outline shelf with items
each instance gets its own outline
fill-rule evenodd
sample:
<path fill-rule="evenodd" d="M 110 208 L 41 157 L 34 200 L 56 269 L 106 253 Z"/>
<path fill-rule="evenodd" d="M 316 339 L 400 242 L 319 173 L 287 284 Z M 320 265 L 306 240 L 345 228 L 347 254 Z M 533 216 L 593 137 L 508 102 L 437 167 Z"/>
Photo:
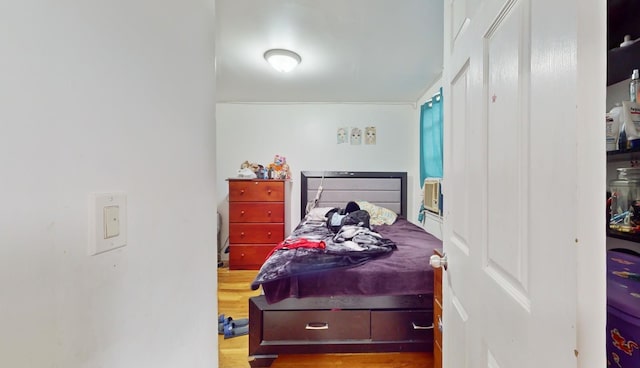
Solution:
<path fill-rule="evenodd" d="M 623 249 L 626 250 L 630 250 L 635 252 L 640 253 L 640 242 L 634 239 L 629 235 L 620 234 L 614 233 L 607 231 L 606 248 L 608 250 L 616 249 L 617 250 Z"/>
<path fill-rule="evenodd" d="M 627 232 L 621 231 L 616 231 L 608 227 L 607 227 L 606 231 L 607 241 L 607 249 L 618 247 L 619 248 L 636 248 L 640 249 L 640 240 L 640 233 L 631 231 Z M 617 239 L 616 241 L 610 240 L 613 238 Z M 631 229 L 628 225 L 626 228 Z M 612 246 L 613 243 L 617 246 Z M 606 220 L 609 222 L 609 219 Z"/>
<path fill-rule="evenodd" d="M 607 161 L 611 162 L 616 161 L 640 161 L 640 148 L 635 148 L 633 149 L 609 151 L 606 152 L 607 157 Z"/>
<path fill-rule="evenodd" d="M 617 178 L 610 180 L 609 185 L 610 195 L 607 196 L 607 236 L 634 242 L 640 242 L 640 168 L 636 167 L 617 168 Z"/>
<path fill-rule="evenodd" d="M 640 241 L 636 239 L 633 234 L 615 233 L 617 232 L 608 231 L 607 233 L 607 237 L 609 237 L 623 240 L 633 242 L 637 242 Z"/>

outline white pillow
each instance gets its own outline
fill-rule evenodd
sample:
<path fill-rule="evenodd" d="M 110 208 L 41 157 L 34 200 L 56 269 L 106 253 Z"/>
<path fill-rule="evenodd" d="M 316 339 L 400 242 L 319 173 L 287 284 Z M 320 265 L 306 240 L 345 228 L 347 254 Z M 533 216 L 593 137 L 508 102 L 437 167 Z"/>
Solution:
<path fill-rule="evenodd" d="M 358 206 L 363 210 L 367 211 L 370 216 L 370 225 L 380 225 L 385 224 L 390 225 L 394 223 L 397 218 L 397 214 L 393 211 L 366 201 L 357 201 Z"/>
<path fill-rule="evenodd" d="M 325 221 L 327 220 L 326 215 L 333 207 L 318 207 L 310 210 L 308 214 L 306 215 L 306 219 L 312 221 Z"/>

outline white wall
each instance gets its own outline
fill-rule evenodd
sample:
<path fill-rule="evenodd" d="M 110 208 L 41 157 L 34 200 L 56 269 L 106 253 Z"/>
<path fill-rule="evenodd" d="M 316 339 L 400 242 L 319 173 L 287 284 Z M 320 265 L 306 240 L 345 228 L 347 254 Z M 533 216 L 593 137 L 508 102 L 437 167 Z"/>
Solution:
<path fill-rule="evenodd" d="M 0 212 L 0 367 L 112 367 L 213 367 L 217 364 L 215 224 L 215 159 L 214 0 L 122 0 L 60 1 L 29 0 L 0 3 L 2 57 L 0 61 L 0 189 L 3 198 Z M 105 191 L 125 191 L 128 199 L 128 246 L 97 256 L 87 256 L 88 194 Z"/>
<path fill-rule="evenodd" d="M 230 177 L 235 177 L 241 163 L 246 160 L 263 164 L 271 163 L 275 154 L 285 155 L 293 173 L 292 200 L 291 212 L 294 226 L 298 223 L 300 210 L 300 171 L 339 171 L 343 170 L 358 171 L 408 171 L 408 188 L 416 188 L 419 175 L 416 153 L 418 143 L 416 109 L 410 105 L 329 104 L 217 104 L 217 169 L 218 205 L 226 224 L 228 186 L 225 180 Z M 336 144 L 336 129 L 343 126 L 363 127 L 375 126 L 377 130 L 377 145 Z M 418 207 L 413 191 L 409 190 L 408 215 L 410 219 L 416 219 Z M 222 239 L 226 239 L 226 230 L 224 225 Z"/>

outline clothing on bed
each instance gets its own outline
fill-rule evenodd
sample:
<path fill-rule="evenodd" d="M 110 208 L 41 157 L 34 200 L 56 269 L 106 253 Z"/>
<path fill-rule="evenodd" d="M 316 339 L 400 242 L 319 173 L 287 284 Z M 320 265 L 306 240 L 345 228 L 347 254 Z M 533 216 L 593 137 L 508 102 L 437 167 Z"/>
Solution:
<path fill-rule="evenodd" d="M 422 228 L 408 221 L 404 218 L 399 217 L 393 225 L 383 225 L 372 227 L 378 234 L 396 244 L 397 249 L 387 254 L 355 267 L 340 268 L 327 271 L 302 274 L 291 277 L 284 277 L 262 283 L 262 288 L 268 303 L 274 303 L 290 297 L 300 298 L 316 296 L 322 297 L 348 295 L 369 296 L 392 295 L 431 295 L 433 291 L 433 272 L 429 264 L 429 259 L 435 248 L 442 248 L 442 242 L 433 235 L 428 233 Z"/>
<path fill-rule="evenodd" d="M 284 241 L 280 243 L 270 251 L 266 258 L 268 258 L 275 252 L 279 250 L 287 249 L 306 248 L 316 248 L 325 249 L 326 245 L 323 241 L 319 241 L 311 240 L 304 238 L 300 238 L 290 242 L 284 242 Z"/>
<path fill-rule="evenodd" d="M 277 246 L 265 262 L 250 287 L 254 290 L 264 283 L 288 277 L 331 269 L 357 266 L 392 252 L 396 247 L 394 243 L 368 228 L 363 226 L 351 225 L 345 225 L 335 234 L 327 227 L 325 222 L 311 221 L 307 220 L 300 223 L 290 236 Z M 310 246 L 315 242 L 320 242 L 324 246 Z"/>

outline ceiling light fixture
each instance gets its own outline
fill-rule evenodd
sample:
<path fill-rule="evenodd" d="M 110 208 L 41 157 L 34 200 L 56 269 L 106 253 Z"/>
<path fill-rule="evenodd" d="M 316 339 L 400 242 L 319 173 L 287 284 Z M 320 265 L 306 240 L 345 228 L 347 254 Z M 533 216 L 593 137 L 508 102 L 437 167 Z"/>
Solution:
<path fill-rule="evenodd" d="M 292 51 L 284 49 L 270 49 L 265 52 L 264 55 L 265 60 L 275 69 L 281 72 L 289 72 L 293 70 L 301 61 L 301 57 L 296 53 Z"/>

